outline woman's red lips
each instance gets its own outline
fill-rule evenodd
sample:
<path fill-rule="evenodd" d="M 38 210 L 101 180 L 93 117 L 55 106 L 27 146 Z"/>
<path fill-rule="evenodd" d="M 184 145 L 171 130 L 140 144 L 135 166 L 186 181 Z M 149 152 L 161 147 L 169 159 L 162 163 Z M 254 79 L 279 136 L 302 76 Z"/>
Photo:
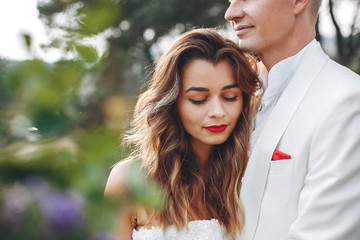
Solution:
<path fill-rule="evenodd" d="M 223 124 L 219 125 L 214 125 L 206 127 L 204 128 L 207 130 L 214 133 L 217 133 L 225 131 L 228 125 L 226 124 Z"/>

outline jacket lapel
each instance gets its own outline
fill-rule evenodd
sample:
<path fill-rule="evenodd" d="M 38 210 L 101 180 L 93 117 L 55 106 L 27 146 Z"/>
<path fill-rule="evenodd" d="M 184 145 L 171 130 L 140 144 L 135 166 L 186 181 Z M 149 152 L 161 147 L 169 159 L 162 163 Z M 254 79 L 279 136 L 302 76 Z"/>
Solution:
<path fill-rule="evenodd" d="M 245 227 L 243 235 L 246 239 L 252 239 L 255 234 L 260 211 L 269 171 L 272 155 L 290 121 L 307 92 L 313 81 L 329 59 L 324 53 L 318 43 L 315 48 L 304 57 L 303 61 L 295 75 L 283 93 L 272 112 L 269 116 L 253 148 L 245 174 L 241 191 L 241 197 L 245 210 Z"/>

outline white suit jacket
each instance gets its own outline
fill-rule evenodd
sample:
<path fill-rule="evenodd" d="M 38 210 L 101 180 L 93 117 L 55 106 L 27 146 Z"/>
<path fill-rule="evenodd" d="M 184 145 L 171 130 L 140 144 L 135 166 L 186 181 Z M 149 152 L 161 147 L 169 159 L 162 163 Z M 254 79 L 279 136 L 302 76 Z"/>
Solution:
<path fill-rule="evenodd" d="M 253 137 L 257 137 L 256 142 L 253 147 L 247 168 L 244 176 L 240 195 L 245 212 L 245 226 L 239 239 L 246 240 L 254 239 L 259 240 L 303 239 L 310 240 L 360 240 L 360 76 L 354 73 L 331 60 L 322 50 L 319 43 L 311 52 L 305 56 L 297 71 L 262 128 L 255 130 Z M 291 155 L 291 159 L 287 160 L 271 161 L 272 155 L 275 149 Z"/>

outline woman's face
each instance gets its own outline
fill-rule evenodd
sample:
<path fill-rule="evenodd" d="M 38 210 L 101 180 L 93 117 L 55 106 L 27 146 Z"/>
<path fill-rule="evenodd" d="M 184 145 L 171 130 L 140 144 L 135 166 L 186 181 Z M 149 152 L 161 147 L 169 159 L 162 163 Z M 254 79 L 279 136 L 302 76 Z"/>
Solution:
<path fill-rule="evenodd" d="M 177 106 L 181 121 L 186 131 L 191 137 L 191 143 L 192 147 L 199 149 L 223 143 L 226 141 L 234 129 L 241 114 L 243 102 L 241 90 L 235 81 L 230 63 L 226 59 L 216 65 L 204 60 L 197 59 L 186 64 L 183 69 L 182 76 L 182 84 L 179 97 L 177 102 Z"/>

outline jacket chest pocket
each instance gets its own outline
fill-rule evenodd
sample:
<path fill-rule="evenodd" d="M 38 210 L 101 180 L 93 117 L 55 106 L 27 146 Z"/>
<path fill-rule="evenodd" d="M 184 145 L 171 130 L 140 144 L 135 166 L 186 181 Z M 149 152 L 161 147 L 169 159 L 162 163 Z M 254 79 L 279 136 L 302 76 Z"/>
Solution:
<path fill-rule="evenodd" d="M 269 175 L 281 175 L 292 174 L 294 171 L 295 160 L 293 157 L 292 159 L 280 160 L 275 161 L 271 161 L 269 173 Z"/>

